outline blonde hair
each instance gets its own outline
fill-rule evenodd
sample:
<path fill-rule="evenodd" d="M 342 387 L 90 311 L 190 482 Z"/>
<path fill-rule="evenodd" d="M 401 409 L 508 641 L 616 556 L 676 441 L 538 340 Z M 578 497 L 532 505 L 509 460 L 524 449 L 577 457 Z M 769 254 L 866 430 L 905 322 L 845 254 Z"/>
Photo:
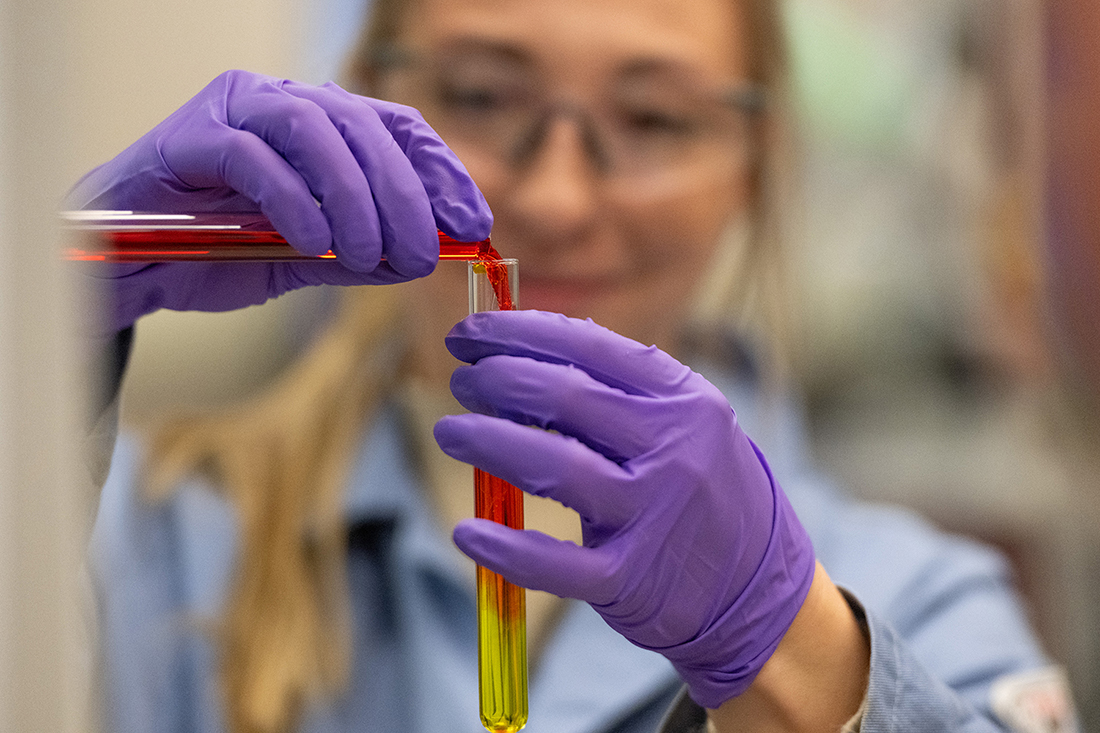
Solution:
<path fill-rule="evenodd" d="M 216 414 L 179 417 L 167 422 L 155 434 L 147 467 L 149 498 L 163 500 L 188 473 L 199 472 L 209 476 L 237 512 L 240 541 L 235 580 L 224 616 L 214 627 L 220 655 L 220 673 L 229 729 L 235 733 L 277 733 L 292 730 L 304 701 L 345 688 L 349 672 L 349 630 L 345 565 L 346 543 L 342 490 L 367 420 L 395 382 L 402 354 L 395 324 L 399 317 L 392 288 L 363 287 L 346 290 L 338 313 L 311 348 L 269 388 L 251 400 Z"/>
<path fill-rule="evenodd" d="M 347 531 L 342 513 L 342 491 L 366 423 L 400 376 L 403 355 L 395 296 L 391 288 L 350 288 L 344 295 L 339 313 L 316 342 L 272 387 L 248 402 L 216 414 L 174 418 L 156 432 L 146 468 L 151 499 L 164 499 L 185 475 L 200 472 L 209 476 L 236 510 L 241 540 L 235 579 L 224 618 L 215 626 L 225 711 L 231 733 L 282 733 L 295 729 L 303 705 L 310 699 L 343 691 L 349 678 L 350 645 L 345 564 Z M 775 0 L 743 0 L 748 14 L 751 80 L 764 90 L 773 113 L 782 98 L 784 62 L 777 6 Z M 378 51 L 396 45 L 407 0 L 375 0 L 369 21 L 347 70 L 356 91 L 369 91 L 382 72 Z M 754 272 L 753 285 L 763 281 L 761 268 L 752 263 L 776 247 L 777 196 L 772 195 L 775 145 L 762 141 L 753 174 L 754 201 L 749 249 L 739 268 Z M 729 291 L 744 292 L 745 276 L 726 286 Z M 762 121 L 759 136 L 770 135 Z"/>

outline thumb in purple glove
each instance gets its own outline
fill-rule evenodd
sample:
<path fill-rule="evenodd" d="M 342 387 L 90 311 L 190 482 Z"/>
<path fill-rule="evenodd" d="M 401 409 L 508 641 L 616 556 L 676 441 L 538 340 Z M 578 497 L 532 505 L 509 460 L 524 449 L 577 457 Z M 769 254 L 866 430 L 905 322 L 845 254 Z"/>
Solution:
<path fill-rule="evenodd" d="M 94 274 L 112 281 L 117 307 L 108 328 L 118 330 L 155 309 L 224 311 L 256 304 L 302 286 L 322 284 L 387 284 L 430 274 L 438 258 L 437 228 L 462 241 L 487 238 L 493 219 L 486 203 L 460 162 L 413 108 L 353 95 L 331 83 L 319 87 L 233 70 L 219 76 L 186 104 L 111 161 L 90 172 L 74 188 L 67 201 L 68 207 L 156 212 L 261 212 L 298 251 L 317 256 L 332 248 L 337 262 L 216 264 L 178 263 L 103 266 Z"/>
<path fill-rule="evenodd" d="M 452 392 L 473 414 L 446 417 L 436 424 L 436 439 L 447 454 L 493 473 L 535 495 L 553 498 L 580 513 L 584 546 L 478 519 L 462 521 L 454 531 L 455 542 L 469 557 L 520 585 L 590 602 L 612 627 L 636 645 L 661 653 L 673 663 L 696 702 L 711 709 L 746 690 L 780 642 L 801 607 L 813 579 L 815 560 L 810 541 L 759 451 L 739 427 L 737 417 L 723 395 L 705 379 L 654 347 L 645 347 L 592 323 L 534 311 L 474 314 L 455 327 L 446 340 L 451 353 L 472 365 L 458 368 L 452 378 Z"/>

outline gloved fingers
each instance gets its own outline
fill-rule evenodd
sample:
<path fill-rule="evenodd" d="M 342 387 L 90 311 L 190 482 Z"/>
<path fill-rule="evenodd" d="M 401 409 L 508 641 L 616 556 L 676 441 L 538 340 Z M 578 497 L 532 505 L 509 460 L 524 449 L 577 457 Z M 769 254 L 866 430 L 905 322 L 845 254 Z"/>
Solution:
<path fill-rule="evenodd" d="M 571 437 L 526 427 L 510 421 L 477 414 L 444 416 L 435 424 L 434 435 L 441 449 L 453 458 L 476 466 L 534 495 L 550 498 L 576 511 L 586 520 L 598 526 L 619 526 L 627 522 L 641 499 L 640 492 L 629 492 L 629 477 L 623 468 Z"/>
<path fill-rule="evenodd" d="M 457 523 L 452 537 L 458 548 L 480 565 L 500 574 L 512 583 L 535 590 L 547 591 L 560 597 L 574 598 L 593 603 L 607 602 L 604 579 L 613 573 L 611 557 L 597 549 L 581 547 L 574 543 L 558 539 L 534 530 L 517 530 L 489 520 L 479 519 L 468 519 Z"/>
<path fill-rule="evenodd" d="M 304 179 L 330 225 L 332 233 L 332 248 L 341 264 L 356 270 L 371 271 L 382 257 L 383 232 L 374 198 L 373 185 L 325 110 L 313 102 L 285 92 L 275 80 L 238 79 L 228 76 L 225 106 L 226 124 L 233 128 L 254 134 L 285 159 Z M 387 135 L 374 144 L 395 147 Z M 407 168 L 409 163 L 401 156 L 400 164 Z"/>
<path fill-rule="evenodd" d="M 212 130 L 207 126 L 186 126 L 165 137 L 159 144 L 160 155 L 182 188 L 207 189 L 229 188 L 255 202 L 288 242 L 302 253 L 314 256 L 324 254 L 332 246 L 332 235 L 327 219 L 317 207 L 307 182 L 287 161 L 261 139 L 248 132 L 233 129 L 219 124 Z"/>
<path fill-rule="evenodd" d="M 655 347 L 647 347 L 587 320 L 572 319 L 560 314 L 528 310 L 474 313 L 452 328 L 446 339 L 447 348 L 457 358 L 470 364 L 488 356 L 503 354 L 529 357 L 540 361 L 577 366 L 599 381 L 633 395 L 666 396 L 676 393 L 693 375 L 690 369 Z"/>
<path fill-rule="evenodd" d="M 372 192 L 381 232 L 383 252 L 393 268 L 412 277 L 430 274 L 438 259 L 438 240 L 433 206 L 421 178 L 412 161 L 365 98 L 352 95 L 334 85 L 319 87 L 287 81 L 282 83 L 282 89 L 290 95 L 307 101 L 322 109 L 361 169 Z M 428 134 L 435 135 L 431 128 L 422 123 Z M 473 187 L 467 176 L 467 186 Z"/>
<path fill-rule="evenodd" d="M 437 227 L 459 241 L 479 241 L 489 237 L 494 218 L 480 190 L 473 183 L 464 165 L 415 109 L 391 102 L 367 98 L 359 98 L 374 110 L 409 160 L 422 182 L 431 203 Z"/>
<path fill-rule="evenodd" d="M 596 379 L 583 370 L 569 365 L 539 361 L 525 357 L 495 355 L 482 358 L 472 365 L 459 367 L 451 375 L 451 391 L 462 405 L 471 411 L 556 431 L 573 436 L 610 459 L 620 463 L 650 450 L 659 438 L 668 410 L 656 409 L 651 398 L 629 394 Z"/>
<path fill-rule="evenodd" d="M 393 269 L 387 262 L 383 262 L 371 272 L 366 273 L 348 269 L 338 262 L 324 261 L 304 263 L 271 263 L 271 271 L 269 277 L 271 289 L 280 294 L 308 286 L 326 285 L 343 286 L 372 285 L 383 285 L 400 283 L 409 281 L 408 276 Z"/>

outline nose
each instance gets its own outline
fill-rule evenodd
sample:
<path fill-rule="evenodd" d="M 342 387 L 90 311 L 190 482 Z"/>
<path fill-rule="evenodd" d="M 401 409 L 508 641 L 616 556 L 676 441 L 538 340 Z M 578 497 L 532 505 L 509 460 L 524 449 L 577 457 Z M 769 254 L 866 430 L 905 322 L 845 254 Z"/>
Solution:
<path fill-rule="evenodd" d="M 518 216 L 530 233 L 541 239 L 552 239 L 561 241 L 578 240 L 595 221 L 598 209 L 598 187 L 602 166 L 599 149 L 594 143 L 594 137 L 582 118 L 571 115 L 553 115 L 544 121 L 525 144 L 523 155 L 515 169 L 516 173 L 510 197 L 513 213 Z"/>

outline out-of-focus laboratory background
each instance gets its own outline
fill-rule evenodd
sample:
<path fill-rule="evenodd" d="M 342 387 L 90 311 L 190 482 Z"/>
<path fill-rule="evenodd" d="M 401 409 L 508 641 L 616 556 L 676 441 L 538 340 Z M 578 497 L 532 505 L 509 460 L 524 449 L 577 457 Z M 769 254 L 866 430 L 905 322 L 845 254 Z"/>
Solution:
<path fill-rule="evenodd" d="M 1069 668 L 1088 730 L 1100 729 L 1100 615 L 1100 475 L 1096 471 L 1095 402 L 1071 405 L 1043 298 L 1044 265 L 1045 79 L 1047 13 L 1065 2 L 958 0 L 789 0 L 806 153 L 802 179 L 806 219 L 790 256 L 801 336 L 797 374 L 807 398 L 815 450 L 824 467 L 860 496 L 911 505 L 944 527 L 996 544 L 1012 559 L 1034 620 L 1050 651 Z"/>
<path fill-rule="evenodd" d="M 837 481 L 861 496 L 911 505 L 945 527 L 995 543 L 1013 560 L 1036 624 L 1053 654 L 1068 667 L 1088 730 L 1100 727 L 1100 434 L 1096 415 L 1064 376 L 1042 303 L 1044 223 L 1043 219 L 1045 18 L 1051 8 L 1090 4 L 1089 0 L 787 0 L 802 158 L 799 174 L 802 211 L 787 252 L 795 379 L 805 396 L 816 456 Z M 318 83 L 338 75 L 341 54 L 356 35 L 364 4 L 358 0 L 147 3 L 136 0 L 102 0 L 93 4 L 48 0 L 66 34 L 51 47 L 61 60 L 42 67 L 64 76 L 65 151 L 53 153 L 52 186 L 113 156 L 227 68 L 241 68 Z M 151 421 L 173 409 L 211 406 L 241 397 L 267 382 L 309 338 L 332 296 L 319 291 L 294 294 L 243 312 L 220 315 L 161 313 L 142 320 L 124 394 L 122 419 L 130 424 Z M 0 80 L 19 79 L 25 90 L 51 83 L 6 50 Z M 27 37 L 19 23 L 46 22 L 27 11 L 0 16 L 4 38 Z M 16 247 L 20 229 L 4 229 L 0 217 L 0 246 Z M 0 323 L 21 322 L 18 310 L 0 300 Z M 2 134 L 25 129 L 8 122 Z"/>

